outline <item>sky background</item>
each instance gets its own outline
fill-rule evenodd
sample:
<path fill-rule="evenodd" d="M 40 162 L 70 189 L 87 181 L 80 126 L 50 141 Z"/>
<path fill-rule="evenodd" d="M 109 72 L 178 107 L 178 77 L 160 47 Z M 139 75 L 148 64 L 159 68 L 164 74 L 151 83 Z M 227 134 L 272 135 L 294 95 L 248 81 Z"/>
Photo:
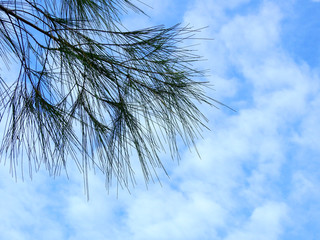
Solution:
<path fill-rule="evenodd" d="M 15 180 L 9 173 L 9 164 L 0 165 L 0 239 L 22 240 L 35 239 L 58 240 L 107 239 L 186 240 L 202 239 L 233 240 L 320 239 L 320 57 L 320 1 L 303 0 L 271 1 L 227 0 L 144 0 L 151 8 L 141 5 L 151 18 L 131 13 L 123 19 L 125 25 L 135 28 L 163 24 L 170 26 L 180 22 L 197 27 L 209 26 L 197 36 L 215 39 L 208 41 L 196 41 L 198 53 L 208 60 L 198 63 L 201 68 L 210 69 L 210 76 L 206 79 L 214 85 L 214 90 L 207 91 L 210 96 L 234 108 L 238 112 L 233 112 L 225 108 L 217 109 L 206 106 L 199 106 L 209 120 L 210 131 L 203 131 L 203 138 L 198 140 L 197 144 L 201 160 L 193 150 L 181 149 L 181 163 L 172 162 L 168 155 L 161 154 L 163 161 L 170 175 L 170 180 L 163 173 L 159 172 L 162 185 L 156 183 L 145 186 L 141 175 L 136 174 L 138 185 L 129 192 L 116 188 L 116 183 L 107 194 L 104 185 L 104 177 L 90 172 L 90 201 L 84 194 L 82 177 L 76 169 L 69 171 L 69 180 L 64 176 L 53 179 L 44 171 L 34 174 L 32 181 L 28 178 Z"/>

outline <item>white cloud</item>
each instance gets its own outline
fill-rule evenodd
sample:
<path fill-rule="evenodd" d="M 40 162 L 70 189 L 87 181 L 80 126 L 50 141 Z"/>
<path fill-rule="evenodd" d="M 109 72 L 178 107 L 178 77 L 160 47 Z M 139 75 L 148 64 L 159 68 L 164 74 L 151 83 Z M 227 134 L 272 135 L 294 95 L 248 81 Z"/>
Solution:
<path fill-rule="evenodd" d="M 270 3 L 264 3 L 259 10 L 258 14 L 254 13 L 247 16 L 236 16 L 229 22 L 222 27 L 220 36 L 224 41 L 226 47 L 230 53 L 231 57 L 237 57 L 232 59 L 235 63 L 242 62 L 241 60 L 250 60 L 254 58 L 258 60 L 266 56 L 271 48 L 274 48 L 278 42 L 279 38 L 279 23 L 281 19 L 281 13 L 277 5 Z M 244 59 L 240 59 L 243 55 Z"/>
<path fill-rule="evenodd" d="M 294 173 L 292 177 L 292 181 L 291 185 L 292 189 L 290 197 L 292 198 L 292 200 L 298 204 L 302 204 L 303 202 L 308 201 L 313 198 L 317 200 L 320 196 L 320 194 L 318 191 L 319 180 L 317 179 L 313 176 L 309 176 L 305 173 L 300 171 L 298 171 Z"/>
<path fill-rule="evenodd" d="M 262 240 L 274 240 L 278 239 L 283 231 L 283 227 L 286 217 L 287 208 L 284 203 L 268 202 L 262 206 L 255 209 L 250 217 L 247 222 L 240 226 L 239 229 L 232 231 L 231 234 L 226 237 L 226 240 L 253 240 L 257 239 Z"/>
<path fill-rule="evenodd" d="M 310 149 L 319 154 L 319 83 L 319 75 L 305 64 L 298 64 L 289 57 L 281 46 L 281 25 L 285 15 L 276 2 L 265 1 L 258 7 L 247 13 L 236 14 L 230 17 L 225 12 L 249 3 L 249 1 L 221 1 L 199 0 L 190 8 L 185 17 L 185 22 L 193 22 L 197 26 L 213 26 L 201 33 L 209 37 L 214 37 L 215 41 L 205 42 L 198 49 L 208 60 L 203 67 L 213 69 L 213 76 L 209 78 L 215 85 L 216 92 L 212 93 L 214 97 L 233 99 L 230 104 L 238 109 L 238 113 L 228 114 L 227 110 L 218 111 L 211 108 L 204 108 L 211 121 L 213 132 L 204 132 L 204 139 L 197 143 L 201 159 L 193 152 L 183 152 L 180 166 L 172 165 L 170 180 L 162 179 L 163 187 L 151 184 L 148 191 L 140 185 L 133 189 L 131 196 L 121 189 L 117 200 L 115 196 L 116 186 L 112 188 L 109 196 L 104 191 L 104 178 L 98 175 L 90 175 L 91 183 L 90 202 L 85 201 L 81 177 L 75 172 L 70 172 L 70 181 L 55 185 L 62 190 L 49 193 L 45 185 L 56 186 L 41 173 L 31 184 L 16 184 L 6 178 L 1 185 L 2 207 L 2 225 L 0 236 L 12 239 L 22 239 L 25 223 L 30 221 L 30 227 L 42 226 L 43 232 L 60 239 L 103 239 L 107 236 L 111 239 L 223 239 L 227 240 L 240 239 L 280 239 L 289 225 L 293 228 L 299 224 L 309 222 L 308 215 L 301 221 L 287 223 L 289 218 L 297 217 L 295 211 L 304 214 L 303 203 L 320 199 L 316 192 L 318 180 L 312 171 L 308 175 L 304 169 L 305 165 L 319 166 L 303 155 Z M 56 207 L 60 222 L 55 219 L 52 207 Z M 308 214 L 317 207 L 311 206 Z M 47 219 L 44 225 L 42 219 Z M 36 236 L 42 235 L 37 231 Z"/>
<path fill-rule="evenodd" d="M 215 236 L 216 227 L 221 226 L 226 216 L 226 212 L 222 207 L 207 196 L 202 193 L 184 194 L 180 192 L 170 190 L 167 187 L 162 189 L 157 190 L 151 194 L 148 192 L 143 193 L 136 199 L 132 202 L 132 206 L 129 206 L 127 224 L 133 235 L 133 239 L 195 239 L 197 238 L 206 239 L 210 236 Z"/>
<path fill-rule="evenodd" d="M 18 180 L 16 183 L 13 178 L 8 173 L 8 168 L 1 166 L 1 172 L 2 180 L 0 186 L 0 193 L 1 197 L 0 202 L 0 209 L 1 213 L 0 218 L 1 223 L 0 230 L 0 238 L 3 239 L 45 239 L 59 239 L 63 238 L 64 227 L 62 222 L 57 221 L 55 209 L 59 209 L 62 207 L 61 202 L 62 201 L 61 196 L 57 197 L 54 193 L 50 193 L 50 184 L 53 184 L 53 180 L 49 181 L 47 180 L 47 174 L 39 173 L 35 175 L 33 181 L 26 178 L 25 182 Z"/>

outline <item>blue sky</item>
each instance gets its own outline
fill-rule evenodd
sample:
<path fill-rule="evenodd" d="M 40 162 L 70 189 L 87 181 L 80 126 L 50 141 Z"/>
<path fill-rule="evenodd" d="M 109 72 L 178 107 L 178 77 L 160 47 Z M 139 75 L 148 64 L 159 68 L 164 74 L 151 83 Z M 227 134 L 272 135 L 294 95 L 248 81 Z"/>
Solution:
<path fill-rule="evenodd" d="M 320 1 L 306 0 L 302 1 L 198 0 L 181 1 L 175 0 L 146 0 L 152 8 L 144 7 L 151 18 L 130 14 L 124 18 L 124 24 L 136 28 L 164 23 L 168 26 L 181 22 L 197 27 L 210 26 L 200 33 L 198 37 L 213 38 L 213 41 L 203 41 L 195 48 L 208 60 L 198 64 L 203 68 L 212 70 L 207 78 L 214 86 L 214 90 L 208 92 L 209 95 L 237 109 L 236 113 L 223 108 L 219 110 L 205 106 L 199 106 L 208 118 L 211 131 L 203 131 L 203 137 L 197 143 L 200 159 L 194 150 L 181 149 L 181 163 L 172 162 L 166 154 L 161 155 L 165 165 L 170 173 L 170 180 L 159 171 L 162 185 L 150 183 L 147 190 L 140 174 L 136 176 L 138 185 L 129 192 L 117 188 L 115 183 L 108 194 L 105 190 L 103 175 L 90 173 L 90 202 L 84 194 L 82 177 L 70 162 L 69 179 L 64 176 L 53 179 L 44 171 L 34 174 L 32 181 L 26 177 L 24 181 L 18 178 L 16 182 L 9 173 L 9 164 L 1 165 L 0 196 L 0 239 L 56 239 L 80 240 L 85 239 L 149 239 L 168 239 L 267 240 L 320 239 L 320 125 L 320 46 Z"/>

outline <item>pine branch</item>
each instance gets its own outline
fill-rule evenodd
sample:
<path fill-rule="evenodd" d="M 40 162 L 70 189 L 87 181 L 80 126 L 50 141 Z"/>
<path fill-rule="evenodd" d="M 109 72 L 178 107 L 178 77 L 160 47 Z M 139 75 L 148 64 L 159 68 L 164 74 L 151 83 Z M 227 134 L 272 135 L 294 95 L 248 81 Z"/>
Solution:
<path fill-rule="evenodd" d="M 199 30 L 177 25 L 168 28 L 157 26 L 134 31 L 126 31 L 121 28 L 119 14 L 125 4 L 138 10 L 130 1 L 114 1 L 98 0 L 72 1 L 62 0 L 60 8 L 48 0 L 30 1 L 25 0 L 14 6 L 14 1 L 0 1 L 0 24 L 0 37 L 3 41 L 0 45 L 0 51 L 9 53 L 1 56 L 4 60 L 9 56 L 19 60 L 21 66 L 19 74 L 10 86 L 0 77 L 0 117 L 7 116 L 7 123 L 0 150 L 1 155 L 10 160 L 13 174 L 16 174 L 16 166 L 23 155 L 28 157 L 30 175 L 43 164 L 52 175 L 60 174 L 61 169 L 66 168 L 69 160 L 74 159 L 83 175 L 87 186 L 87 176 L 89 169 L 97 167 L 105 176 L 108 184 L 115 178 L 121 186 L 129 187 L 129 182 L 134 182 L 134 169 L 132 169 L 132 150 L 137 154 L 146 181 L 153 179 L 159 167 L 165 171 L 158 152 L 168 147 L 173 157 L 180 157 L 177 142 L 181 138 L 188 146 L 193 145 L 201 130 L 205 125 L 206 119 L 197 107 L 197 103 L 220 103 L 206 96 L 203 89 L 207 83 L 196 80 L 205 73 L 197 69 L 192 64 L 201 58 L 187 48 L 180 47 L 184 41 L 190 39 Z"/>

